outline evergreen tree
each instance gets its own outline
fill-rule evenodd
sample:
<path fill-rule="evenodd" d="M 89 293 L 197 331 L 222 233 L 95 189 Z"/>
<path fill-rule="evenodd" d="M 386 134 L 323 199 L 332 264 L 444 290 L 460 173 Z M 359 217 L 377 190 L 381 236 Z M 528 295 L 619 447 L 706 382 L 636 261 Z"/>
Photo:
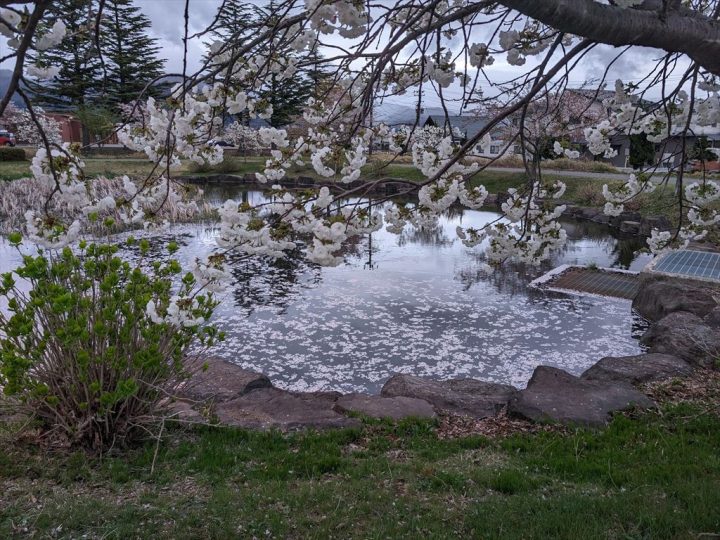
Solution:
<path fill-rule="evenodd" d="M 131 0 L 106 0 L 103 11 L 103 17 L 101 25 L 101 40 L 107 75 L 104 85 L 104 92 L 107 97 L 107 104 L 113 107 L 134 101 L 149 82 L 162 75 L 164 71 L 164 61 L 158 58 L 159 47 L 156 39 L 149 37 L 150 21 Z M 163 90 L 159 85 L 152 85 L 143 96 L 158 96 Z"/>
<path fill-rule="evenodd" d="M 639 134 L 634 134 L 629 136 L 630 142 L 630 153 L 628 161 L 629 163 L 634 169 L 641 168 L 647 165 L 652 164 L 655 157 L 655 148 L 653 143 L 647 139 L 646 134 L 643 133 Z"/>
<path fill-rule="evenodd" d="M 710 149 L 713 147 L 706 136 L 702 136 L 697 139 L 688 155 L 689 159 L 705 161 L 717 161 L 719 156 Z"/>
<path fill-rule="evenodd" d="M 231 38 L 242 36 L 250 32 L 250 28 L 256 20 L 256 12 L 247 4 L 246 0 L 226 0 L 222 6 L 212 30 L 212 35 L 222 41 L 231 41 Z M 242 40 L 232 39 L 233 44 L 242 44 Z"/>
<path fill-rule="evenodd" d="M 252 93 L 258 98 L 272 105 L 273 113 L 268 122 L 274 127 L 281 127 L 291 123 L 302 111 L 309 97 L 314 96 L 320 87 L 320 81 L 330 78 L 329 73 L 315 66 L 312 61 L 318 53 L 300 53 L 288 52 L 286 56 L 292 56 L 294 60 L 306 67 L 300 67 L 293 77 L 281 80 L 272 74 L 262 87 Z M 257 6 L 253 8 L 241 0 L 226 0 L 218 16 L 213 31 L 214 37 L 223 42 L 232 42 L 242 45 L 245 40 L 241 38 L 257 28 L 258 21 L 273 20 L 269 17 L 273 14 L 274 5 L 272 1 L 265 9 Z M 247 123 L 247 115 L 240 115 L 239 121 Z"/>
<path fill-rule="evenodd" d="M 306 104 L 313 91 L 313 82 L 303 71 L 297 71 L 293 77 L 280 80 L 273 74 L 262 88 L 260 92 L 260 97 L 272 105 L 273 113 L 269 120 L 270 125 L 274 127 L 280 127 L 290 124 L 294 119 L 302 114 L 303 108 Z"/>
<path fill-rule="evenodd" d="M 323 62 L 323 56 L 315 49 L 305 53 L 302 60 L 305 66 L 300 68 L 312 82 L 310 97 L 320 101 L 324 100 L 337 87 L 335 83 L 334 76 L 329 66 Z"/>
<path fill-rule="evenodd" d="M 98 97 L 102 76 L 100 60 L 90 22 L 95 19 L 93 14 L 94 0 L 57 0 L 48 7 L 50 25 L 59 19 L 63 21 L 67 28 L 67 35 L 57 47 L 37 54 L 36 63 L 42 66 L 59 66 L 59 74 L 54 80 L 29 84 L 35 102 L 52 109 L 75 109 L 92 102 Z"/>

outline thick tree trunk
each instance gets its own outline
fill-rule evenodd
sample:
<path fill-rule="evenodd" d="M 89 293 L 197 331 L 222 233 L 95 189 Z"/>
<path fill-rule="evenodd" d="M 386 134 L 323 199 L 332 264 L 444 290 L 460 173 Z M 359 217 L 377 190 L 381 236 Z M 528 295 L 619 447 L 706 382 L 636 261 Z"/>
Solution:
<path fill-rule="evenodd" d="M 720 23 L 693 10 L 682 8 L 670 9 L 665 13 L 659 10 L 623 8 L 599 3 L 594 0 L 500 0 L 500 4 L 566 33 L 571 33 L 598 42 L 616 46 L 635 45 L 651 47 L 685 54 L 713 74 L 720 75 Z"/>

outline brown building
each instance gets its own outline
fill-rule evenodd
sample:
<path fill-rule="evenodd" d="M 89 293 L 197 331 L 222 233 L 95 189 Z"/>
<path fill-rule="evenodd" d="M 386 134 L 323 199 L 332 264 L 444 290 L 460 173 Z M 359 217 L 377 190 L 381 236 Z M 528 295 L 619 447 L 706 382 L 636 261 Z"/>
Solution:
<path fill-rule="evenodd" d="M 82 144 L 83 140 L 83 125 L 72 113 L 50 112 L 46 112 L 46 116 L 55 120 L 60 126 L 62 142 L 78 143 Z M 101 142 L 104 144 L 118 144 L 118 140 L 115 134 L 113 133 Z M 90 143 L 93 144 L 99 142 L 99 137 L 90 134 Z"/>
<path fill-rule="evenodd" d="M 57 113 L 47 112 L 46 116 L 58 122 L 61 131 L 62 141 L 73 143 L 73 142 L 82 143 L 82 124 L 78 119 L 67 113 Z"/>

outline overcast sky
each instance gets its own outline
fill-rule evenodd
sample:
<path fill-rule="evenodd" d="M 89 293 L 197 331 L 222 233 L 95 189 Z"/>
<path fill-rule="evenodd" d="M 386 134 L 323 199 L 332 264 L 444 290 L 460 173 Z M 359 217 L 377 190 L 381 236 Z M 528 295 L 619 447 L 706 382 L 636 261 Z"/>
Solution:
<path fill-rule="evenodd" d="M 167 71 L 172 72 L 182 72 L 183 45 L 182 47 L 184 0 L 134 0 L 151 20 L 154 35 L 158 38 L 162 47 L 162 54 L 167 61 Z M 608 75 L 609 87 L 612 88 L 614 81 L 619 78 L 626 81 L 635 80 L 645 75 L 655 59 L 660 56 L 660 52 L 648 49 L 636 49 L 625 55 L 613 66 Z M 579 86 L 603 73 L 610 59 L 618 53 L 616 48 L 601 46 L 589 53 L 570 77 L 571 86 Z M 222 0 L 191 0 L 190 5 L 190 16 L 191 32 L 196 32 L 205 28 L 212 20 Z M 494 80 L 503 80 L 521 73 L 525 69 L 508 65 L 503 59 L 497 57 L 495 63 L 487 69 L 488 76 Z M 196 40 L 190 44 L 188 52 L 189 68 L 193 69 L 199 67 L 204 50 L 203 44 Z M 452 87 L 444 91 L 447 97 L 461 97 L 461 88 Z M 398 103 L 411 104 L 412 96 L 392 99 Z M 428 106 L 439 105 L 439 100 L 428 97 Z M 489 88 L 486 83 L 484 87 L 487 93 Z"/>
<path fill-rule="evenodd" d="M 183 46 L 184 0 L 134 0 L 152 22 L 152 33 L 158 40 L 161 47 L 161 56 L 166 59 L 167 72 L 178 73 L 182 72 Z M 660 52 L 647 49 L 636 49 L 622 57 L 613 67 L 607 77 L 611 89 L 615 80 L 619 78 L 627 81 L 636 80 L 645 75 L 655 59 L 660 56 Z M 603 73 L 609 60 L 617 54 L 617 50 L 611 47 L 601 46 L 589 53 L 570 77 L 571 86 L 579 86 L 589 79 L 596 78 Z M 190 0 L 190 32 L 194 33 L 203 30 L 213 19 L 222 0 Z M 488 75 L 492 80 L 501 81 L 519 75 L 528 67 L 516 67 L 508 65 L 503 58 L 496 57 L 495 63 L 486 69 Z M 189 45 L 188 54 L 188 70 L 193 71 L 199 67 L 206 48 L 200 40 L 192 40 Z M 446 98 L 458 98 L 463 94 L 459 86 L 454 86 L 444 91 Z M 394 98 L 392 101 L 399 104 L 412 105 L 413 97 L 410 92 L 407 96 Z M 426 106 L 439 106 L 437 97 L 427 96 Z M 486 83 L 482 86 L 487 95 L 495 95 L 494 91 Z M 527 65 L 532 65 L 534 59 L 530 58 Z M 671 76 L 670 81 L 677 80 L 677 76 Z M 264 3 L 260 0 L 256 3 Z"/>

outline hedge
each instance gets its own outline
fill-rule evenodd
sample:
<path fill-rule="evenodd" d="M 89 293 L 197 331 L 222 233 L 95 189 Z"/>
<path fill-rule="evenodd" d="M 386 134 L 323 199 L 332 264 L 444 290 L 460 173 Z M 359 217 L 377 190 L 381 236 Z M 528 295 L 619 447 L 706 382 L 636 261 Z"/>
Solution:
<path fill-rule="evenodd" d="M 26 157 L 24 149 L 20 148 L 10 147 L 0 147 L 0 161 L 26 161 Z"/>

